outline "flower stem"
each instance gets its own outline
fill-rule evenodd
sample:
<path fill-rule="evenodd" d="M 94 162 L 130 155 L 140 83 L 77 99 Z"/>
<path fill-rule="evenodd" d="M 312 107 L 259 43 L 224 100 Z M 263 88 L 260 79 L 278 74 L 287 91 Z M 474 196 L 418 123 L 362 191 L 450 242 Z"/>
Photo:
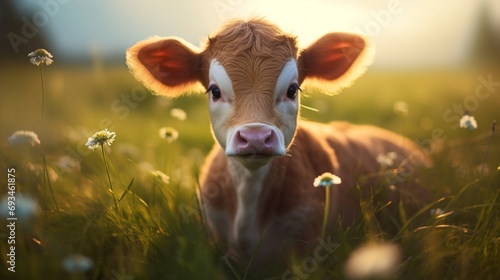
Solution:
<path fill-rule="evenodd" d="M 41 79 L 42 91 L 42 106 L 41 127 L 42 135 L 43 137 L 44 123 L 44 119 L 45 101 L 45 90 L 44 79 L 43 62 L 40 66 Z"/>
<path fill-rule="evenodd" d="M 104 150 L 104 146 L 102 143 L 101 148 L 102 154 L 105 166 L 107 175 L 110 188 L 113 198 L 116 209 L 118 212 L 118 204 L 116 198 L 114 194 L 114 192 L 111 180 L 108 166 Z"/>
<path fill-rule="evenodd" d="M 330 204 L 330 186 L 326 186 L 325 189 L 325 197 L 324 214 L 322 227 L 322 231 L 321 236 L 323 240 L 325 238 L 328 221 L 329 212 Z"/>
<path fill-rule="evenodd" d="M 57 203 L 55 197 L 50 180 L 50 177 L 49 177 L 47 165 L 46 158 L 44 151 L 43 144 L 45 142 L 41 142 L 40 145 L 41 152 L 43 161 L 43 168 L 44 166 L 43 174 L 44 179 L 43 177 L 44 192 L 46 189 L 46 182 L 48 183 L 50 192 L 55 204 L 57 210 L 59 211 L 59 208 Z M 40 66 L 41 81 L 42 93 L 42 102 L 41 123 L 41 138 L 44 139 L 44 122 L 45 100 L 45 86 L 44 81 L 43 62 Z"/>
<path fill-rule="evenodd" d="M 57 210 L 58 212 L 59 210 L 59 208 L 57 203 L 55 197 L 52 187 L 48 171 L 45 154 L 43 148 L 42 144 L 40 144 L 40 147 L 42 155 L 44 170 L 43 169 L 44 183 L 44 189 L 46 189 L 45 186 L 46 181 L 48 183 L 50 192 Z"/>

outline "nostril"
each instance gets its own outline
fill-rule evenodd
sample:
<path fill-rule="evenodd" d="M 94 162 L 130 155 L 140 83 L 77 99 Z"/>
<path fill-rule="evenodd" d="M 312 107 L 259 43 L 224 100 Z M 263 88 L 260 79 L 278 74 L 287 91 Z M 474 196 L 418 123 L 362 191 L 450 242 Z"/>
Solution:
<path fill-rule="evenodd" d="M 264 144 L 268 146 L 272 146 L 274 144 L 275 140 L 275 135 L 272 130 L 271 130 L 267 132 L 265 136 L 264 134 Z"/>
<path fill-rule="evenodd" d="M 244 145 L 248 144 L 248 141 L 246 137 L 245 139 L 245 136 L 240 132 L 242 131 L 237 131 L 236 134 L 237 141 L 240 145 Z"/>

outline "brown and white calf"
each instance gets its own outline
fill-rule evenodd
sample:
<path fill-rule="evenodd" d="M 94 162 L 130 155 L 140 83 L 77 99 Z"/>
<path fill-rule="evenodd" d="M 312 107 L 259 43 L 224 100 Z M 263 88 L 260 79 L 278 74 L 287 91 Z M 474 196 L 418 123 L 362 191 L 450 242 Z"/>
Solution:
<path fill-rule="evenodd" d="M 202 199 L 210 228 L 218 239 L 228 241 L 244 256 L 251 256 L 262 239 L 258 257 L 263 258 L 283 254 L 287 248 L 297 248 L 304 244 L 314 245 L 320 235 L 325 197 L 325 190 L 313 187 L 314 178 L 327 171 L 342 177 L 342 183 L 332 189 L 329 227 L 340 220 L 343 225 L 350 225 L 360 214 L 360 195 L 368 197 L 377 191 L 372 188 L 385 186 L 388 200 L 396 201 L 403 197 L 406 205 L 414 204 L 425 196 L 425 191 L 408 180 L 417 165 L 428 165 L 427 160 L 414 144 L 403 137 L 373 126 L 361 126 L 340 122 L 322 124 L 299 120 L 300 87 L 304 82 L 320 84 L 327 91 L 336 91 L 349 85 L 363 73 L 371 58 L 372 50 L 364 37 L 346 33 L 328 33 L 304 50 L 298 50 L 296 38 L 281 31 L 278 27 L 260 19 L 230 21 L 217 33 L 210 37 L 201 51 L 181 39 L 173 37 L 154 37 L 136 44 L 127 51 L 127 63 L 136 78 L 158 94 L 175 98 L 187 92 L 203 91 L 207 93 L 209 110 L 213 134 L 218 143 L 208 157 L 202 177 Z M 397 153 L 400 166 L 386 183 L 380 175 L 381 166 L 376 157 L 391 152 Z"/>

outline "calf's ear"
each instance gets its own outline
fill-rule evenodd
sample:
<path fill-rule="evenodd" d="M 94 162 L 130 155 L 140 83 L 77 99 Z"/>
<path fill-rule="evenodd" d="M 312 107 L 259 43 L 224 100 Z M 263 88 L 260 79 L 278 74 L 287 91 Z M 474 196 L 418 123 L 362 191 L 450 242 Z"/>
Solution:
<path fill-rule="evenodd" d="M 157 94 L 169 97 L 177 97 L 187 92 L 202 91 L 201 78 L 201 57 L 195 47 L 181 39 L 173 37 L 152 37 L 152 38 L 139 42 L 127 50 L 126 55 L 127 64 L 133 75 L 148 88 Z"/>
<path fill-rule="evenodd" d="M 370 45 L 370 41 L 363 36 L 355 34 L 345 33 L 327 33 L 307 48 L 301 51 L 298 59 L 299 77 L 299 81 L 304 88 L 312 87 L 317 88 L 321 91 L 328 94 L 335 94 L 343 88 L 350 86 L 354 80 L 363 74 L 369 64 L 371 64 L 374 52 L 374 48 Z"/>

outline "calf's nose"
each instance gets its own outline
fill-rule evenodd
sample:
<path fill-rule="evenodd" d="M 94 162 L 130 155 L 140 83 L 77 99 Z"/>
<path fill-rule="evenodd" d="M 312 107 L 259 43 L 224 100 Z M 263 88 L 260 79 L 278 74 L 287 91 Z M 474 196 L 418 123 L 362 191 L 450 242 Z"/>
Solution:
<path fill-rule="evenodd" d="M 234 145 L 236 150 L 238 154 L 254 154 L 271 155 L 275 153 L 279 145 L 279 140 L 277 135 L 275 131 L 271 129 L 263 127 L 246 127 L 241 129 L 240 129 L 235 132 Z"/>

